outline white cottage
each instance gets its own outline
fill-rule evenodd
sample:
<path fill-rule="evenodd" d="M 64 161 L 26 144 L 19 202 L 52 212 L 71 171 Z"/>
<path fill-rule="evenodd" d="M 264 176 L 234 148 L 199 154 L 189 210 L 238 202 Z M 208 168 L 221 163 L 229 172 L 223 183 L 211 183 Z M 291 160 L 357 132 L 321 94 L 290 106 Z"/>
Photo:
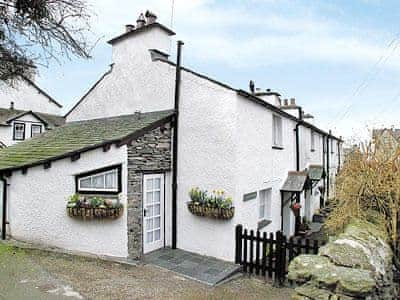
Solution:
<path fill-rule="evenodd" d="M 301 204 L 300 215 L 310 219 L 323 200 L 332 195 L 334 188 L 334 178 L 340 165 L 342 140 L 306 121 L 308 117 L 294 101 L 282 100 L 277 92 L 254 90 L 253 84 L 250 91 L 240 90 L 181 66 L 180 59 L 182 43 L 178 47 L 179 56 L 175 64 L 169 59 L 172 31 L 159 23 L 150 15 L 146 22 L 139 20 L 136 27 L 128 24 L 125 33 L 109 41 L 112 47 L 113 61 L 111 67 L 67 114 L 67 124 L 50 131 L 39 137 L 0 151 L 0 169 L 4 183 L 3 196 L 4 217 L 3 224 L 7 221 L 7 233 L 14 238 L 74 250 L 112 256 L 138 258 L 151 251 L 165 247 L 178 248 L 230 261 L 234 260 L 235 242 L 235 224 L 242 224 L 247 228 L 270 232 L 282 230 L 289 236 L 295 233 L 296 219 L 290 207 L 295 201 Z M 223 189 L 233 200 L 234 214 L 226 218 L 213 218 L 195 215 L 188 207 L 189 192 L 193 186 L 208 190 Z M 67 199 L 75 193 L 73 200 L 66 211 Z"/>
<path fill-rule="evenodd" d="M 31 75 L 31 78 L 25 77 L 20 78 L 12 87 L 5 84 L 0 84 L 0 147 L 5 147 L 41 134 L 45 131 L 61 125 L 65 123 L 64 119 L 61 115 L 62 105 L 36 85 Z"/>

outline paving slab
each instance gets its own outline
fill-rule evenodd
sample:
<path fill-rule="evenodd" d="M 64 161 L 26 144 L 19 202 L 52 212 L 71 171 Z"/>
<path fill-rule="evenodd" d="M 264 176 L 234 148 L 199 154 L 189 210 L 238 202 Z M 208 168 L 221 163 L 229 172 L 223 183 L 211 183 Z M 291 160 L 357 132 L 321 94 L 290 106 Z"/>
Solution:
<path fill-rule="evenodd" d="M 211 257 L 204 256 L 197 254 L 177 249 L 163 248 L 145 255 L 144 262 L 158 266 L 180 274 L 181 275 L 206 284 L 209 285 L 214 286 L 221 282 L 226 280 L 240 271 L 241 267 L 238 265 Z"/>

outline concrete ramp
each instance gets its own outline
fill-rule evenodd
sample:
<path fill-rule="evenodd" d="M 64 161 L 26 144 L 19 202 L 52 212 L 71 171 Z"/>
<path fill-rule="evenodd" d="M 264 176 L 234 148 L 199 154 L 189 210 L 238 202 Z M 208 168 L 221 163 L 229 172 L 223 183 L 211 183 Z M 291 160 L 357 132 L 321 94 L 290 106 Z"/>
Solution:
<path fill-rule="evenodd" d="M 169 270 L 179 274 L 184 277 L 192 279 L 208 285 L 213 286 L 225 281 L 240 272 L 241 267 L 238 265 L 211 257 L 204 256 L 178 249 L 163 248 L 145 255 L 144 262 L 155 265 Z"/>

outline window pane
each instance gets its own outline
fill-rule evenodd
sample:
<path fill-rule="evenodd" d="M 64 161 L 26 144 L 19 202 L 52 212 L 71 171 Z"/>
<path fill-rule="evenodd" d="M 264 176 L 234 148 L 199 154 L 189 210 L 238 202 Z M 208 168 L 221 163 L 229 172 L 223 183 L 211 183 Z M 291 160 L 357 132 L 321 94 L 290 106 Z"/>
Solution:
<path fill-rule="evenodd" d="M 160 228 L 160 222 L 161 218 L 160 217 L 156 217 L 155 219 L 154 217 L 154 227 L 152 228 Z"/>
<path fill-rule="evenodd" d="M 156 178 L 155 180 L 154 178 L 154 189 L 160 189 L 160 185 L 161 181 L 160 178 Z"/>
<path fill-rule="evenodd" d="M 160 239 L 160 231 L 161 233 L 160 229 L 156 230 L 154 232 L 154 241 L 159 241 Z"/>
<path fill-rule="evenodd" d="M 108 189 L 116 189 L 117 187 L 117 171 L 112 171 L 114 172 L 108 173 L 105 176 L 105 187 Z"/>
<path fill-rule="evenodd" d="M 160 214 L 160 204 L 158 204 L 154 206 L 154 216 L 159 216 Z"/>
<path fill-rule="evenodd" d="M 153 202 L 158 203 L 160 202 L 160 191 L 156 191 L 155 193 L 154 191 L 153 198 Z"/>
<path fill-rule="evenodd" d="M 92 187 L 95 188 L 104 188 L 104 182 L 105 176 L 103 175 L 96 175 L 98 176 L 93 176 L 92 179 Z"/>
<path fill-rule="evenodd" d="M 147 179 L 146 184 L 146 190 L 148 191 L 153 189 L 153 179 Z"/>
<path fill-rule="evenodd" d="M 36 136 L 40 134 L 41 134 L 42 128 L 40 125 L 32 125 L 32 137 Z"/>
<path fill-rule="evenodd" d="M 153 225 L 153 219 L 147 219 L 146 222 L 146 230 L 152 230 L 154 228 Z"/>
<path fill-rule="evenodd" d="M 152 217 L 154 214 L 154 210 L 152 205 L 148 205 L 146 208 L 146 216 L 148 217 Z"/>
<path fill-rule="evenodd" d="M 146 203 L 152 203 L 153 201 L 153 193 L 151 192 L 147 192 L 146 195 Z"/>
<path fill-rule="evenodd" d="M 151 231 L 149 232 L 147 232 L 146 237 L 147 242 L 149 243 L 153 242 L 153 232 Z"/>
<path fill-rule="evenodd" d="M 85 179 L 80 179 L 80 187 L 83 188 L 91 188 L 91 179 L 90 177 Z"/>
<path fill-rule="evenodd" d="M 24 130 L 25 128 L 23 124 L 17 124 L 13 125 L 15 126 L 15 138 L 18 139 L 24 139 Z"/>
<path fill-rule="evenodd" d="M 264 205 L 260 205 L 259 212 L 259 218 L 261 219 L 265 218 L 265 207 Z"/>

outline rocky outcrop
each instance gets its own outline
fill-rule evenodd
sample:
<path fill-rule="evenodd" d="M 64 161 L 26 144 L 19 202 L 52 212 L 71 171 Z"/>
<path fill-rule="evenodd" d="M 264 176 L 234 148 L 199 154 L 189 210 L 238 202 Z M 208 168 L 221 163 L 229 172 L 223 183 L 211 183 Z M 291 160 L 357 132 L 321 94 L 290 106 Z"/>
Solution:
<path fill-rule="evenodd" d="M 318 255 L 301 255 L 295 258 L 290 264 L 288 278 L 295 281 L 298 285 L 292 298 L 297 300 L 305 299 L 397 299 L 397 290 L 393 280 L 392 250 L 386 242 L 386 235 L 373 224 L 357 220 L 355 220 L 346 227 L 345 231 L 319 250 Z"/>

